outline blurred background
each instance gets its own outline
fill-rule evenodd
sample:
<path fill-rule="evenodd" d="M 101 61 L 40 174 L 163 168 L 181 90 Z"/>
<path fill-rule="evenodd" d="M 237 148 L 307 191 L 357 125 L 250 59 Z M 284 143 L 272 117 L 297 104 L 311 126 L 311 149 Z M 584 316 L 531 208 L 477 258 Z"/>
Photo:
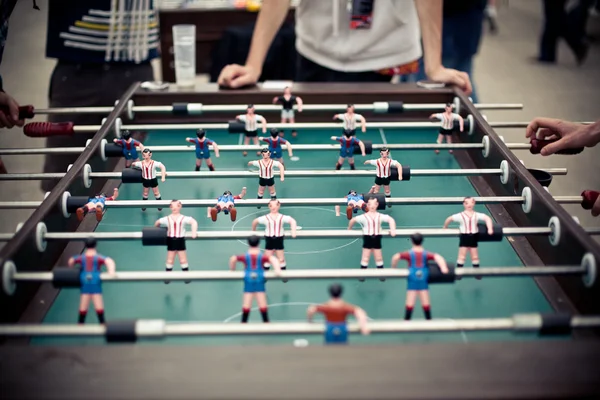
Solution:
<path fill-rule="evenodd" d="M 461 56 L 476 86 L 476 101 L 483 103 L 524 103 L 523 111 L 490 111 L 486 113 L 489 121 L 529 121 L 537 115 L 578 121 L 594 121 L 600 119 L 600 6 L 597 0 L 549 0 L 489 1 L 481 11 L 454 5 L 459 3 L 476 5 L 482 1 L 446 0 L 444 35 L 455 37 L 453 47 Z M 163 0 L 153 2 L 158 11 L 147 18 L 151 29 L 144 34 L 159 44 L 160 56 L 148 62 L 148 69 L 114 69 L 115 76 L 104 83 L 108 94 L 112 80 L 133 79 L 138 72 L 141 80 L 174 81 L 172 25 L 187 23 L 196 24 L 196 69 L 198 82 L 214 82 L 221 68 L 230 63 L 243 63 L 247 54 L 253 26 L 261 2 L 225 0 Z M 60 86 L 68 80 L 64 71 L 57 69 L 57 58 L 48 56 L 47 40 L 56 40 L 55 28 L 64 18 L 73 18 L 71 11 L 75 2 L 70 0 L 18 0 L 10 20 L 9 31 L 0 69 L 5 91 L 22 104 L 31 104 L 40 109 L 60 103 L 60 96 L 80 97 L 82 106 L 87 98 L 97 96 L 82 85 L 80 93 L 60 93 Z M 568 176 L 556 178 L 550 189 L 553 195 L 573 195 L 587 189 L 600 190 L 600 146 L 573 157 L 556 156 L 543 158 L 519 151 L 528 167 L 568 167 Z M 269 53 L 261 80 L 293 79 L 295 66 L 294 5 L 292 1 L 292 8 Z M 0 182 L 0 201 L 41 200 L 45 194 L 38 181 Z M 44 156 L 3 156 L 2 161 L 7 172 L 39 172 L 44 169 Z M 0 135 L 0 148 L 43 147 L 47 141 L 24 137 L 21 127 L 2 131 Z M 17 224 L 25 220 L 31 212 L 26 210 L 0 211 L 0 229 L 4 232 L 13 232 Z M 586 226 L 600 226 L 600 218 L 595 219 L 578 206 L 564 206 Z M 498 129 L 507 142 L 524 142 L 524 130 Z M 82 18 L 82 25 L 95 26 L 102 23 L 102 13 L 91 12 Z M 109 2 L 109 0 L 90 0 L 90 10 L 97 3 Z M 393 83 L 412 78 L 396 76 Z M 77 41 L 76 34 L 71 38 L 62 35 L 62 39 Z M 140 4 L 152 5 L 151 0 L 139 0 Z M 95 75 L 91 74 L 86 80 L 91 83 Z M 11 1 L 1 0 L 3 8 Z M 99 71 L 112 69 L 101 65 Z"/>

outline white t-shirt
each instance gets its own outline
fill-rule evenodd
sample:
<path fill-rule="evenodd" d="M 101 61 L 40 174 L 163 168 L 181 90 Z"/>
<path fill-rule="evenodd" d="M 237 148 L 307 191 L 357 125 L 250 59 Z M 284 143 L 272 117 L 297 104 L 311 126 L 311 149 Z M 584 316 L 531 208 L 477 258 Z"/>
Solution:
<path fill-rule="evenodd" d="M 242 115 L 237 117 L 239 120 L 245 123 L 245 129 L 250 132 L 255 131 L 258 129 L 258 123 L 262 123 L 265 120 L 263 116 L 256 114 L 254 114 L 254 115 L 250 117 L 247 115 Z"/>
<path fill-rule="evenodd" d="M 474 234 L 478 233 L 478 225 L 479 221 L 484 221 L 486 217 L 484 213 L 474 212 L 470 217 L 466 212 L 463 212 L 452 215 L 452 221 L 459 223 L 459 229 L 460 233 L 465 234 Z"/>
<path fill-rule="evenodd" d="M 274 177 L 273 167 L 275 167 L 280 171 L 282 167 L 280 162 L 271 159 L 266 162 L 262 160 L 252 161 L 252 166 L 259 168 L 259 178 L 269 179 Z"/>
<path fill-rule="evenodd" d="M 156 169 L 160 169 L 163 165 L 161 162 L 152 160 L 148 163 L 145 163 L 142 161 L 132 163 L 132 167 L 142 170 L 142 178 L 147 180 L 156 178 Z"/>
<path fill-rule="evenodd" d="M 350 29 L 350 14 L 347 9 L 348 0 L 300 0 L 295 12 L 296 49 L 304 57 L 320 65 L 333 70 L 347 72 L 355 72 L 374 71 L 406 64 L 419 59 L 422 55 L 420 27 L 415 0 L 375 0 L 371 29 Z"/>
<path fill-rule="evenodd" d="M 439 114 L 435 114 L 435 117 L 441 121 L 441 127 L 444 129 L 449 130 L 453 129 L 454 125 L 454 121 L 459 119 L 460 118 L 460 114 L 453 113 L 449 116 L 448 116 L 444 113 L 437 113 Z"/>
<path fill-rule="evenodd" d="M 390 158 L 385 160 L 380 158 L 376 160 L 368 160 L 367 163 L 371 165 L 376 166 L 376 171 L 377 177 L 384 178 L 390 177 L 391 173 L 391 167 L 393 166 L 399 168 L 401 164 L 397 161 Z"/>
<path fill-rule="evenodd" d="M 337 114 L 336 117 L 337 118 L 342 120 L 344 129 L 347 130 L 355 130 L 356 128 L 357 122 L 360 122 L 362 118 L 362 115 L 354 113 L 351 117 L 348 113 L 343 113 L 345 114 Z"/>
<path fill-rule="evenodd" d="M 280 214 L 274 215 L 268 214 L 258 218 L 258 223 L 265 226 L 265 237 L 279 237 L 284 236 L 285 231 L 284 228 L 284 223 L 291 223 L 292 217 Z"/>
<path fill-rule="evenodd" d="M 356 217 L 354 219 L 362 225 L 363 235 L 373 236 L 377 235 L 381 235 L 381 226 L 382 222 L 390 222 L 391 218 L 390 216 L 376 212 L 373 216 L 371 213 L 365 213 Z"/>
<path fill-rule="evenodd" d="M 181 214 L 176 216 L 171 215 L 169 216 L 160 218 L 159 221 L 160 225 L 168 228 L 167 237 L 180 238 L 185 237 L 186 231 L 185 226 L 192 223 L 193 219 L 191 217 L 182 215 Z"/>

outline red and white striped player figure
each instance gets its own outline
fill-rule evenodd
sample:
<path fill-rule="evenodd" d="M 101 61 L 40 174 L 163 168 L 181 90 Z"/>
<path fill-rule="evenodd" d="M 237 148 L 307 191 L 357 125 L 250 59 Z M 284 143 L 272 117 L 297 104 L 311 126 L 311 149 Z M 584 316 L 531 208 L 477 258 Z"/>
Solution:
<path fill-rule="evenodd" d="M 384 268 L 384 264 L 382 252 L 382 230 L 381 225 L 384 221 L 389 224 L 390 236 L 396 237 L 396 222 L 391 216 L 379 213 L 377 210 L 379 203 L 376 198 L 370 198 L 367 203 L 367 212 L 363 214 L 353 218 L 349 221 L 348 230 L 352 229 L 353 225 L 357 222 L 362 225 L 363 237 L 363 247 L 361 261 L 361 269 L 367 269 L 371 254 L 373 254 L 377 268 L 381 269 Z M 380 278 L 381 282 L 386 279 Z M 364 279 L 359 280 L 364 282 Z"/>
<path fill-rule="evenodd" d="M 265 191 L 265 187 L 268 187 L 271 199 L 276 199 L 276 194 L 273 168 L 278 168 L 280 176 L 280 181 L 284 182 L 284 169 L 281 163 L 270 158 L 270 151 L 266 149 L 261 150 L 262 159 L 260 160 L 248 162 L 248 166 L 253 166 L 259 168 L 259 178 L 258 199 L 262 199 Z"/>
<path fill-rule="evenodd" d="M 358 213 L 358 210 L 362 210 L 366 212 L 367 208 L 363 195 L 354 190 L 350 190 L 345 197 L 347 205 L 346 210 L 346 215 L 348 220 L 352 219 L 353 214 Z M 335 208 L 336 216 L 338 217 L 341 215 L 340 210 L 340 206 L 336 204 Z M 375 186 L 372 186 L 368 194 L 374 193 Z"/>
<path fill-rule="evenodd" d="M 173 269 L 176 255 L 179 259 L 182 271 L 189 271 L 189 266 L 187 258 L 185 237 L 186 235 L 186 225 L 191 225 L 191 237 L 196 239 L 198 228 L 198 223 L 194 218 L 180 214 L 182 203 L 178 200 L 172 200 L 170 204 L 171 215 L 158 219 L 155 223 L 155 227 L 167 227 L 167 248 L 166 271 L 169 272 Z M 164 282 L 169 284 L 169 281 Z M 184 282 L 189 284 L 189 281 Z"/>
<path fill-rule="evenodd" d="M 119 193 L 118 188 L 114 188 L 112 196 L 108 197 L 103 193 L 97 195 L 88 199 L 88 203 L 82 207 L 78 208 L 76 212 L 79 221 L 82 221 L 86 214 L 95 211 L 96 219 L 99 223 L 102 220 L 105 206 L 105 201 L 112 201 L 117 199 Z"/>
<path fill-rule="evenodd" d="M 478 243 L 478 225 L 480 221 L 485 222 L 489 235 L 493 235 L 493 222 L 491 218 L 485 214 L 474 211 L 474 207 L 476 203 L 475 199 L 471 197 L 467 197 L 463 200 L 464 211 L 450 216 L 444 221 L 443 229 L 447 229 L 450 223 L 455 222 L 459 224 L 460 239 L 459 240 L 459 248 L 456 267 L 459 268 L 464 266 L 467 253 L 469 253 L 471 258 L 473 268 L 479 268 Z M 477 279 L 481 279 L 479 276 Z"/>
<path fill-rule="evenodd" d="M 283 96 L 277 96 L 273 98 L 273 104 L 281 104 L 282 108 L 281 115 L 281 123 L 295 123 L 295 118 L 294 105 L 298 105 L 298 112 L 302 112 L 303 101 L 300 97 L 292 95 L 291 88 L 285 86 Z M 292 130 L 292 137 L 296 137 L 298 133 L 294 130 Z M 283 131 L 280 132 L 281 136 L 283 136 Z"/>
<path fill-rule="evenodd" d="M 355 136 L 357 122 L 360 123 L 362 133 L 366 133 L 366 119 L 361 115 L 354 112 L 354 105 L 348 103 L 346 113 L 334 115 L 333 120 L 341 120 L 343 124 L 343 133 L 349 132 L 351 136 Z"/>
<path fill-rule="evenodd" d="M 148 200 L 149 190 L 152 189 L 154 196 L 156 200 L 161 200 L 161 195 L 158 188 L 158 182 L 156 173 L 156 169 L 160 169 L 161 173 L 161 182 L 165 182 L 166 178 L 166 169 L 163 163 L 152 160 L 152 153 L 149 148 L 145 148 L 142 153 L 143 160 L 132 163 L 132 168 L 140 169 L 142 172 L 143 200 Z M 142 208 L 142 212 L 146 210 L 146 208 Z M 157 209 L 161 211 L 162 207 Z"/>
<path fill-rule="evenodd" d="M 270 213 L 261 217 L 254 219 L 252 223 L 252 231 L 256 231 L 258 225 L 265 225 L 265 230 L 264 234 L 265 238 L 265 248 L 269 254 L 274 252 L 278 259 L 282 270 L 286 270 L 286 263 L 284 251 L 284 237 L 285 233 L 284 224 L 289 224 L 292 238 L 296 238 L 297 223 L 295 219 L 289 216 L 285 215 L 279 213 L 280 207 L 280 202 L 277 200 L 270 200 L 269 205 Z"/>
<path fill-rule="evenodd" d="M 206 133 L 204 129 L 198 129 L 196 133 L 196 138 L 186 138 L 186 141 L 195 145 L 196 163 L 195 171 L 200 171 L 203 159 L 210 171 L 214 171 L 215 169 L 210 156 L 210 150 L 209 146 L 213 147 L 216 157 L 219 158 L 219 150 L 218 146 L 216 142 L 206 137 Z"/>
<path fill-rule="evenodd" d="M 381 186 L 383 186 L 385 195 L 387 198 L 391 198 L 391 191 L 390 186 L 391 178 L 391 167 L 396 167 L 401 172 L 402 166 L 398 161 L 391 159 L 389 149 L 385 147 L 380 149 L 380 158 L 376 160 L 368 160 L 363 164 L 376 166 L 376 175 L 373 193 L 378 193 Z M 401 173 L 399 173 L 399 179 L 403 179 Z M 387 208 L 391 208 L 390 204 Z"/>
<path fill-rule="evenodd" d="M 240 121 L 245 123 L 245 136 L 243 144 L 246 146 L 249 144 L 251 138 L 254 145 L 259 146 L 258 135 L 258 124 L 261 123 L 262 132 L 264 135 L 267 131 L 267 123 L 266 119 L 262 116 L 255 113 L 255 109 L 253 104 L 248 105 L 246 114 L 236 116 L 236 120 Z M 247 152 L 245 150 L 242 155 L 247 156 Z M 256 153 L 259 155 L 259 152 Z"/>
<path fill-rule="evenodd" d="M 435 113 L 430 115 L 429 119 L 437 119 L 441 121 L 437 142 L 439 144 L 443 143 L 445 137 L 447 143 L 450 144 L 452 143 L 452 135 L 454 131 L 454 121 L 457 120 L 459 121 L 460 132 L 463 132 L 464 126 L 464 119 L 458 114 L 452 112 L 453 108 L 452 104 L 447 103 L 445 107 L 445 111 L 442 113 Z M 439 150 L 435 149 L 436 154 L 439 154 Z M 449 153 L 453 153 L 453 151 L 449 149 Z"/>
<path fill-rule="evenodd" d="M 235 207 L 235 200 L 239 200 L 243 198 L 246 194 L 246 187 L 243 187 L 241 193 L 235 196 L 232 195 L 231 191 L 225 191 L 222 195 L 218 197 L 216 207 L 208 207 L 207 212 L 207 218 L 211 218 L 213 222 L 216 222 L 218 213 L 222 211 L 227 215 L 228 214 L 230 215 L 231 221 L 236 221 L 237 211 Z"/>

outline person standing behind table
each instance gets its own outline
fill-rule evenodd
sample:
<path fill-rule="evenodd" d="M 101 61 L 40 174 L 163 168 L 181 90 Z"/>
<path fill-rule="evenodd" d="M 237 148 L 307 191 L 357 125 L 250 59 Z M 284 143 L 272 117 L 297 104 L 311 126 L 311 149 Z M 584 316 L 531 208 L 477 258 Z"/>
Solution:
<path fill-rule="evenodd" d="M 354 14 L 363 14 L 365 23 L 355 25 L 347 1 L 337 0 L 320 1 L 301 0 L 296 8 L 296 48 L 299 53 L 296 82 L 390 82 L 393 75 L 416 72 L 415 65 L 424 52 L 426 75 L 431 80 L 456 85 L 470 95 L 471 89 L 470 79 L 466 73 L 444 67 L 441 60 L 442 0 L 387 0 L 361 1 L 362 11 L 353 6 Z M 235 64 L 224 67 L 218 79 L 219 85 L 231 88 L 238 88 L 256 83 L 261 74 L 267 52 L 287 15 L 290 4 L 289 0 L 264 0 L 257 19 L 249 52 L 244 66 Z M 423 45 L 421 50 L 421 37 Z"/>
<path fill-rule="evenodd" d="M 574 20 L 568 18 L 566 10 L 567 0 L 543 0 L 544 16 L 544 29 L 540 41 L 540 47 L 537 60 L 542 63 L 556 63 L 556 52 L 559 40 L 562 36 L 575 55 L 577 64 L 581 65 L 587 57 L 589 48 L 579 34 L 580 30 L 573 24 Z"/>
<path fill-rule="evenodd" d="M 154 80 L 151 61 L 159 56 L 158 18 L 153 1 L 97 0 L 48 0 L 48 17 L 46 57 L 58 60 L 50 79 L 49 98 L 49 107 L 69 107 L 112 106 L 134 82 Z M 72 121 L 77 125 L 98 125 L 106 115 L 81 114 L 57 114 L 47 116 L 50 122 Z M 44 172 L 63 172 L 78 156 L 62 155 L 46 155 Z M 78 134 L 72 137 L 52 137 L 47 139 L 47 147 L 82 146 L 93 134 Z M 89 160 L 93 170 L 106 170 L 106 163 L 99 160 Z M 43 190 L 50 190 L 56 182 L 50 180 L 41 182 Z"/>

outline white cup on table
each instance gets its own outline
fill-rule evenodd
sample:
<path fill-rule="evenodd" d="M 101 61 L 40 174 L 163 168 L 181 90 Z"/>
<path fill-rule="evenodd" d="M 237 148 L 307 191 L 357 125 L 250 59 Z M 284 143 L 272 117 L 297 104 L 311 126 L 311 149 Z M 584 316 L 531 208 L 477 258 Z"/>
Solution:
<path fill-rule="evenodd" d="M 195 85 L 196 69 L 196 25 L 174 25 L 172 29 L 173 37 L 174 59 L 176 82 L 177 85 L 183 87 L 192 87 Z"/>

